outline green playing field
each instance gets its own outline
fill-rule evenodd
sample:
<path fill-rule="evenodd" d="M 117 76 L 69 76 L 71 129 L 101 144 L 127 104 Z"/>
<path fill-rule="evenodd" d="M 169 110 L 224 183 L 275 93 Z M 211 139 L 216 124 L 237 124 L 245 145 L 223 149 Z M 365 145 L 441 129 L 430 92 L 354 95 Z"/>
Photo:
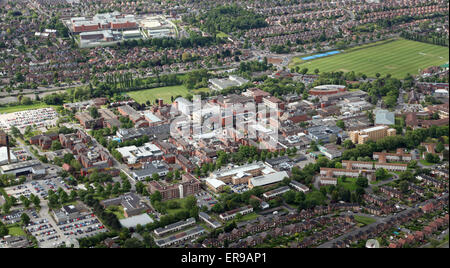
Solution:
<path fill-rule="evenodd" d="M 292 68 L 298 66 L 301 68 L 308 68 L 308 73 L 314 73 L 315 68 L 322 72 L 341 71 L 346 72 L 353 71 L 356 73 L 363 73 L 370 77 L 375 77 L 375 73 L 379 73 L 383 76 L 389 74 L 397 78 L 404 78 L 407 73 L 413 74 L 417 74 L 420 69 L 443 64 L 449 62 L 449 48 L 435 45 L 402 39 L 392 41 L 382 42 L 348 49 L 339 54 L 311 60 L 304 61 L 297 57 L 292 60 L 289 67 Z"/>

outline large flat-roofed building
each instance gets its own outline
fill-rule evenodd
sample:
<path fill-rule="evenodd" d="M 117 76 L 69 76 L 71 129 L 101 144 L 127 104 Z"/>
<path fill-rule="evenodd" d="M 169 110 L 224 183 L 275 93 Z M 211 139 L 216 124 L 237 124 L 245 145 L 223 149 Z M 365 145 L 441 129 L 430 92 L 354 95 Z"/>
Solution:
<path fill-rule="evenodd" d="M 94 118 L 87 112 L 80 112 L 75 115 L 75 118 L 79 120 L 80 124 L 86 129 L 95 129 L 102 128 L 104 119 L 103 117 Z"/>
<path fill-rule="evenodd" d="M 329 95 L 337 94 L 337 93 L 346 91 L 346 86 L 340 85 L 321 85 L 315 87 L 310 90 L 309 89 L 309 94 L 318 96 Z"/>
<path fill-rule="evenodd" d="M 309 191 L 309 188 L 306 186 L 298 182 L 299 181 L 292 180 L 289 185 L 295 189 L 295 190 L 300 191 L 306 193 Z"/>
<path fill-rule="evenodd" d="M 275 170 L 262 162 L 256 162 L 258 163 L 253 163 L 245 165 L 234 167 L 230 167 L 219 170 L 211 173 L 210 178 L 219 180 L 225 183 L 229 183 L 238 184 L 248 183 L 249 179 L 258 176 L 270 174 L 275 172 Z"/>
<path fill-rule="evenodd" d="M 219 228 L 223 225 L 212 218 L 207 214 L 204 212 L 199 212 L 199 218 L 206 222 L 209 225 L 214 229 Z"/>
<path fill-rule="evenodd" d="M 389 171 L 406 171 L 407 169 L 407 164 L 389 163 L 381 163 L 358 161 L 353 161 L 343 160 L 342 162 L 342 166 L 348 169 L 355 169 L 374 170 L 382 168 L 383 168 Z"/>
<path fill-rule="evenodd" d="M 211 178 L 207 178 L 206 180 L 205 178 L 205 183 L 208 187 L 209 188 L 216 193 L 223 191 L 223 190 L 226 185 L 223 181 L 217 179 Z"/>
<path fill-rule="evenodd" d="M 157 191 L 161 192 L 162 201 L 178 198 L 182 198 L 199 193 L 201 190 L 201 182 L 189 174 L 183 174 L 181 183 L 171 184 L 164 183 L 160 181 L 151 181 L 148 186 L 149 191 L 153 194 Z"/>
<path fill-rule="evenodd" d="M 342 129 L 336 126 L 326 126 L 320 125 L 318 126 L 314 126 L 307 129 L 308 134 L 309 138 L 315 141 L 321 141 L 325 143 L 326 143 L 330 142 L 331 138 L 332 137 L 336 137 L 342 133 Z"/>
<path fill-rule="evenodd" d="M 267 192 L 263 194 L 264 199 L 268 200 L 280 195 L 281 195 L 291 190 L 290 189 L 288 186 L 284 186 Z"/>
<path fill-rule="evenodd" d="M 60 210 L 56 211 L 53 211 L 53 215 L 56 220 L 57 223 L 63 222 L 67 222 L 69 220 L 77 218 L 80 216 L 80 211 L 74 205 L 70 205 L 68 206 L 63 206 Z"/>
<path fill-rule="evenodd" d="M 134 146 L 128 146 L 115 149 L 120 153 L 127 164 L 134 164 L 139 162 L 143 162 L 156 160 L 160 160 L 163 156 L 163 152 L 155 145 L 152 143 L 146 143 L 142 146 L 138 147 Z"/>
<path fill-rule="evenodd" d="M 245 206 L 229 211 L 228 211 L 219 215 L 220 219 L 224 220 L 222 221 L 227 221 L 234 218 L 238 214 L 244 215 L 253 212 L 253 207 L 251 206 Z"/>
<path fill-rule="evenodd" d="M 188 219 L 171 224 L 167 225 L 168 226 L 158 228 L 154 230 L 154 233 L 158 236 L 163 236 L 167 234 L 181 230 L 187 227 L 195 224 L 196 222 L 195 218 L 188 218 Z"/>
<path fill-rule="evenodd" d="M 97 14 L 89 19 L 85 17 L 75 17 L 70 19 L 71 26 L 68 28 L 74 33 L 79 33 L 86 32 L 103 30 L 107 29 L 116 30 L 126 30 L 137 29 L 138 25 L 134 15 L 124 15 L 119 12 L 115 11 L 116 12 Z"/>
<path fill-rule="evenodd" d="M 357 178 L 357 177 L 362 176 L 366 177 L 371 180 L 375 178 L 375 170 L 370 169 L 366 170 L 359 170 L 345 169 L 331 168 L 327 168 L 321 167 L 320 169 L 321 181 L 325 178 L 336 178 L 342 176 Z"/>
<path fill-rule="evenodd" d="M 395 113 L 391 112 L 390 112 L 387 110 L 379 110 L 375 111 L 375 125 L 395 125 Z"/>
<path fill-rule="evenodd" d="M 262 187 L 267 187 L 275 184 L 281 182 L 284 178 L 289 177 L 288 173 L 285 171 L 279 171 L 281 172 L 277 172 L 260 176 L 252 178 L 249 181 L 249 188 L 251 189 L 255 187 L 261 186 Z"/>
<path fill-rule="evenodd" d="M 230 75 L 229 78 L 222 79 L 218 79 L 214 78 L 209 80 L 210 88 L 213 90 L 220 91 L 227 88 L 235 86 L 241 86 L 249 82 L 249 80 L 236 76 Z"/>
<path fill-rule="evenodd" d="M 183 241 L 186 241 L 195 237 L 199 236 L 205 232 L 204 228 L 200 226 L 196 226 L 198 227 L 193 228 L 177 234 L 161 239 L 155 240 L 155 243 L 160 247 L 166 247 L 170 246 L 175 245 Z"/>
<path fill-rule="evenodd" d="M 396 153 L 376 152 L 373 153 L 373 158 L 374 160 L 378 160 L 381 164 L 382 163 L 390 161 L 402 161 L 407 162 L 413 160 L 411 154 L 407 153 L 404 152 L 403 149 L 399 148 Z"/>
<path fill-rule="evenodd" d="M 396 134 L 396 130 L 392 128 L 390 128 L 386 126 L 377 126 L 373 127 L 357 131 L 354 131 L 350 132 L 350 137 L 351 141 L 355 144 L 363 144 L 370 140 L 375 141 L 376 141 L 385 137 L 390 136 L 395 136 Z"/>
<path fill-rule="evenodd" d="M 110 206 L 115 206 L 119 205 L 123 207 L 124 209 L 124 216 L 127 217 L 135 216 L 140 214 L 144 211 L 149 209 L 149 208 L 136 194 L 132 193 L 128 193 L 128 194 L 123 195 L 116 198 L 109 199 L 101 201 L 100 204 L 104 206 L 104 208 L 106 208 Z"/>
<path fill-rule="evenodd" d="M 154 222 L 153 220 L 148 214 L 144 213 L 139 215 L 134 216 L 119 220 L 119 221 L 122 226 L 122 227 L 129 228 L 134 228 L 138 226 L 136 225 L 146 226 L 144 225 L 149 224 Z"/>
<path fill-rule="evenodd" d="M 158 174 L 159 177 L 166 176 L 169 171 L 169 170 L 165 164 L 161 163 L 154 164 L 152 163 L 147 163 L 142 166 L 142 168 L 134 170 L 131 173 L 132 177 L 136 180 L 141 181 L 146 179 L 147 178 L 152 178 L 153 174 Z"/>
<path fill-rule="evenodd" d="M 11 152 L 9 152 L 9 157 L 8 154 L 8 148 L 6 147 L 0 147 L 0 165 L 4 165 L 10 163 L 15 163 L 18 161 L 16 156 Z"/>
<path fill-rule="evenodd" d="M 332 185 L 336 186 L 337 184 L 337 178 L 331 177 L 320 177 L 319 182 L 319 183 L 321 186 L 324 185 Z"/>
<path fill-rule="evenodd" d="M 14 174 L 15 176 L 19 176 L 28 174 L 39 175 L 44 175 L 46 171 L 44 167 L 42 166 L 40 161 L 36 160 L 28 160 L 30 161 L 26 161 L 5 165 L 1 166 L 0 169 L 1 174 Z"/>
<path fill-rule="evenodd" d="M 148 17 L 139 21 L 140 26 L 144 35 L 148 38 L 157 38 L 170 37 L 174 37 L 176 32 L 174 25 L 168 20 L 162 16 L 156 16 L 154 17 Z"/>

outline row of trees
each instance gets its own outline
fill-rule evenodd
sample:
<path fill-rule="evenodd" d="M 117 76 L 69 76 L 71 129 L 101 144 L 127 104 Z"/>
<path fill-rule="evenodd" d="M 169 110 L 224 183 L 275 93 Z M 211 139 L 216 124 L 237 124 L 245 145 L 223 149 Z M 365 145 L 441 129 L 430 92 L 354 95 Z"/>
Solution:
<path fill-rule="evenodd" d="M 187 15 L 183 17 L 183 21 L 198 26 L 203 30 L 215 35 L 219 32 L 231 33 L 240 30 L 245 30 L 264 27 L 268 25 L 263 16 L 243 8 L 237 5 L 227 5 L 225 6 L 219 6 L 201 14 L 197 15 Z"/>
<path fill-rule="evenodd" d="M 449 45 L 449 39 L 443 36 L 444 37 L 429 37 L 428 32 L 426 35 L 417 33 L 413 33 L 404 31 L 399 35 L 403 38 L 411 40 L 416 41 L 433 44 L 436 45 L 448 47 Z"/>

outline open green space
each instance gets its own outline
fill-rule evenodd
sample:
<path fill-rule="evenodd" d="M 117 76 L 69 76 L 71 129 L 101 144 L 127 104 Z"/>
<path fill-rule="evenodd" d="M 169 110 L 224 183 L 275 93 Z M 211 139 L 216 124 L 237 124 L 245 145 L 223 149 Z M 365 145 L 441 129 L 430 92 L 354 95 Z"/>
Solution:
<path fill-rule="evenodd" d="M 250 221 L 255 219 L 259 217 L 260 215 L 255 212 L 254 212 L 247 214 L 240 217 L 235 221 L 239 222 Z"/>
<path fill-rule="evenodd" d="M 225 33 L 220 31 L 220 32 L 217 33 L 216 36 L 222 38 L 228 38 L 229 36 L 229 35 Z"/>
<path fill-rule="evenodd" d="M 350 178 L 346 177 L 344 182 L 342 178 L 338 178 L 338 185 L 341 185 L 346 189 L 350 191 L 355 191 L 357 187 L 356 183 L 357 179 L 358 178 Z"/>
<path fill-rule="evenodd" d="M 6 106 L 0 106 L 0 113 L 11 113 L 19 111 L 30 110 L 42 108 L 53 107 L 57 107 L 59 106 L 52 105 L 48 105 L 44 103 L 39 103 L 35 104 L 29 105 L 24 105 Z"/>
<path fill-rule="evenodd" d="M 413 74 L 417 74 L 419 70 L 432 66 L 441 65 L 449 61 L 449 48 L 430 44 L 402 39 L 391 41 L 384 41 L 376 43 L 352 48 L 345 50 L 339 54 L 306 61 L 300 59 L 305 56 L 294 58 L 290 64 L 291 68 L 297 66 L 301 68 L 308 68 L 308 73 L 313 73 L 316 68 L 321 72 L 341 71 L 346 72 L 355 71 L 355 73 L 363 73 L 370 77 L 375 77 L 376 72 L 382 75 L 390 74 L 394 77 L 399 78 L 404 78 L 407 73 Z"/>
<path fill-rule="evenodd" d="M 419 161 L 422 165 L 426 166 L 430 166 L 434 165 L 434 164 L 427 161 L 423 159 L 420 159 Z"/>
<path fill-rule="evenodd" d="M 14 225 L 9 225 L 8 228 L 9 232 L 8 234 L 12 236 L 25 236 L 26 234 L 21 227 L 16 224 Z"/>
<path fill-rule="evenodd" d="M 119 206 L 111 206 L 106 209 L 107 212 L 111 212 L 116 215 L 119 220 L 125 218 L 124 213 L 123 207 Z"/>
<path fill-rule="evenodd" d="M 364 216 L 356 215 L 355 214 L 354 218 L 357 222 L 365 225 L 369 225 L 375 222 L 376 220 L 372 218 Z"/>
<path fill-rule="evenodd" d="M 171 214 L 174 215 L 181 211 L 185 210 L 186 205 L 185 204 L 187 200 L 188 199 L 185 198 L 181 199 L 174 199 L 167 201 L 164 202 L 164 203 L 166 206 L 167 210 L 167 214 Z M 177 203 L 177 204 L 176 208 L 170 208 L 170 203 Z"/>
<path fill-rule="evenodd" d="M 207 92 L 210 90 L 207 88 L 195 89 L 190 92 L 184 85 L 180 85 L 176 86 L 172 86 L 156 88 L 142 90 L 127 92 L 126 94 L 137 102 L 142 104 L 147 102 L 145 101 L 149 101 L 154 104 L 157 99 L 163 99 L 165 103 L 171 103 L 171 97 L 181 96 L 185 97 L 189 94 L 193 95 L 198 94 L 201 92 Z"/>

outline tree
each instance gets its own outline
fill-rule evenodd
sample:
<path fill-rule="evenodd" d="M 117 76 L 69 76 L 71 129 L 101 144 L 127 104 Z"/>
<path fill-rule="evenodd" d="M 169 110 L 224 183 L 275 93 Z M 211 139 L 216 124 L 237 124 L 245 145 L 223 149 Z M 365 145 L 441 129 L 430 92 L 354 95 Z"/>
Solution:
<path fill-rule="evenodd" d="M 159 174 L 157 173 L 153 173 L 152 176 L 152 180 L 154 181 L 158 181 L 159 179 Z"/>
<path fill-rule="evenodd" d="M 3 237 L 8 235 L 9 234 L 9 230 L 6 225 L 2 224 L 4 223 L 0 221 L 0 237 Z"/>
<path fill-rule="evenodd" d="M 360 186 L 362 188 L 366 188 L 368 185 L 368 179 L 364 177 L 358 177 L 356 181 L 356 185 Z"/>
<path fill-rule="evenodd" d="M 418 164 L 417 160 L 410 160 L 412 161 L 408 162 L 407 167 L 410 169 L 414 169 L 416 168 Z"/>
<path fill-rule="evenodd" d="M 410 182 L 414 180 L 414 174 L 410 171 L 407 171 L 400 173 L 399 178 L 400 180 L 405 181 L 410 181 Z"/>
<path fill-rule="evenodd" d="M 406 181 L 402 181 L 399 183 L 399 187 L 401 191 L 403 194 L 407 193 L 409 187 L 409 183 Z"/>
<path fill-rule="evenodd" d="M 60 142 L 61 141 L 55 140 L 52 142 L 51 149 L 53 151 L 61 150 L 62 148 L 62 146 Z"/>
<path fill-rule="evenodd" d="M 260 207 L 260 202 L 258 200 L 254 199 L 250 199 L 249 204 L 254 208 L 252 209 L 256 209 Z"/>
<path fill-rule="evenodd" d="M 21 218 L 21 222 L 23 226 L 27 226 L 29 224 L 30 220 L 29 216 L 25 213 L 22 213 Z"/>
<path fill-rule="evenodd" d="M 346 149 L 351 149 L 355 147 L 355 146 L 351 140 L 345 140 L 342 144 L 342 146 Z"/>
<path fill-rule="evenodd" d="M 126 240 L 125 241 L 123 247 L 126 248 L 144 248 L 144 246 L 141 241 L 140 241 L 136 238 L 130 238 Z"/>
<path fill-rule="evenodd" d="M 161 202 L 162 198 L 162 196 L 160 192 L 159 191 L 155 191 L 150 197 L 150 199 L 152 203 L 157 202 Z"/>
<path fill-rule="evenodd" d="M 425 157 L 425 160 L 430 163 L 438 163 L 439 161 L 440 160 L 438 155 L 435 155 L 431 153 L 427 153 Z"/>
<path fill-rule="evenodd" d="M 94 118 L 94 119 L 99 117 L 100 116 L 97 108 L 93 106 L 94 107 L 90 107 L 89 110 L 89 112 L 92 118 Z"/>
<path fill-rule="evenodd" d="M 31 203 L 31 202 L 26 196 L 22 195 L 21 195 L 19 199 L 20 199 L 20 200 L 24 206 L 25 208 L 29 208 L 29 207 Z"/>
<path fill-rule="evenodd" d="M 4 213 L 4 214 L 8 214 L 10 210 L 11 206 L 12 205 L 8 202 L 4 203 L 2 208 Z"/>
<path fill-rule="evenodd" d="M 70 164 L 72 160 L 74 160 L 75 159 L 73 154 L 69 153 L 68 153 L 64 155 L 63 158 L 63 162 L 67 164 Z"/>
<path fill-rule="evenodd" d="M 40 202 L 41 202 L 39 197 L 32 194 L 31 196 L 30 194 L 30 199 L 33 203 L 36 208 L 39 208 L 40 206 Z"/>
<path fill-rule="evenodd" d="M 376 170 L 375 175 L 377 180 L 383 180 L 387 179 L 389 174 L 386 169 L 382 168 L 380 168 Z"/>
<path fill-rule="evenodd" d="M 185 207 L 186 210 L 190 210 L 196 207 L 197 202 L 196 198 L 192 195 L 191 195 L 187 197 L 186 196 L 185 205 L 184 203 Z"/>
<path fill-rule="evenodd" d="M 291 190 L 283 194 L 283 198 L 285 201 L 285 202 L 290 204 L 294 203 L 294 202 L 296 195 L 294 191 Z"/>
<path fill-rule="evenodd" d="M 336 122 L 336 126 L 344 130 L 345 130 L 345 124 L 343 120 L 339 120 L 337 121 Z"/>
<path fill-rule="evenodd" d="M 445 148 L 442 142 L 438 142 L 436 145 L 435 150 L 437 153 L 440 153 L 444 151 L 445 149 Z"/>

